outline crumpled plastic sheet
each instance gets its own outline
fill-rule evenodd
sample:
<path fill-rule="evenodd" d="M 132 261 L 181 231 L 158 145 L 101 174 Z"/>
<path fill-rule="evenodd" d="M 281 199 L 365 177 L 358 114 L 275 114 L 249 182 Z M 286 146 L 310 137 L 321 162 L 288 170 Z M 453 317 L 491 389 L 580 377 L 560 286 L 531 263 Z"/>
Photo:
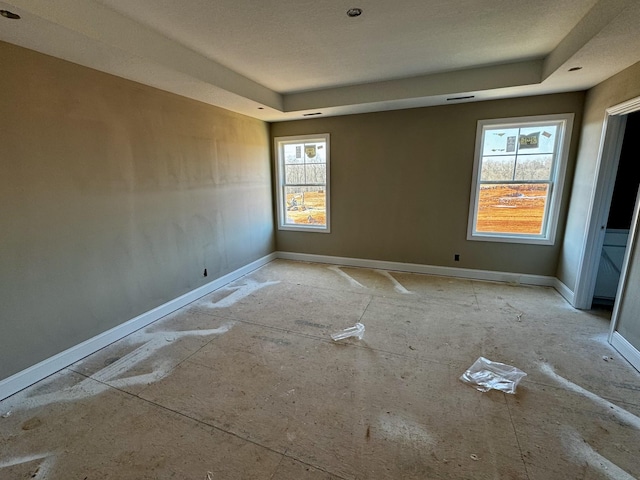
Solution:
<path fill-rule="evenodd" d="M 332 334 L 331 333 L 331 337 L 334 341 L 338 341 L 347 338 L 352 337 L 356 337 L 360 340 L 363 338 L 365 327 L 363 324 L 358 322 L 353 326 L 336 333 Z"/>
<path fill-rule="evenodd" d="M 460 378 L 461 381 L 473 387 L 482 392 L 486 392 L 492 389 L 515 395 L 517 386 L 521 379 L 528 374 L 515 367 L 502 363 L 496 362 L 489 360 L 484 357 L 479 357 L 463 374 Z"/>

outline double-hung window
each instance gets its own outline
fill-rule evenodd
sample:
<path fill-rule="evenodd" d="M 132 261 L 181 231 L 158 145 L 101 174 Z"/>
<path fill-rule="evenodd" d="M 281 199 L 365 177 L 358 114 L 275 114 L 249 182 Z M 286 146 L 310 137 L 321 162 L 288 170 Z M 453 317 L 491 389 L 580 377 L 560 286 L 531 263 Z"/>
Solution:
<path fill-rule="evenodd" d="M 541 244 L 553 244 L 558 218 L 573 119 L 573 114 L 563 114 L 509 119 L 482 120 L 478 122 L 476 145 L 467 239 L 473 240 Z"/>
<path fill-rule="evenodd" d="M 278 217 L 279 229 L 286 230 L 329 232 L 330 228 L 329 216 L 330 210 L 329 181 L 330 149 L 329 134 L 310 135 L 287 137 L 276 137 L 274 146 L 276 155 Z"/>

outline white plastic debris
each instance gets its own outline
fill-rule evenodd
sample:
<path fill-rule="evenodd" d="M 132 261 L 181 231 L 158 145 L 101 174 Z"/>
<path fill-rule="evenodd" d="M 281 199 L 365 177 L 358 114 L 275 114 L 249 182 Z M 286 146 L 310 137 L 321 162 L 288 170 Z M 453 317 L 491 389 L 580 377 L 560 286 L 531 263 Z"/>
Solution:
<path fill-rule="evenodd" d="M 358 322 L 353 327 L 349 327 L 337 333 L 331 334 L 331 338 L 335 341 L 341 340 L 350 337 L 356 337 L 360 340 L 363 338 L 365 327 L 363 324 Z"/>
<path fill-rule="evenodd" d="M 484 357 L 479 357 L 460 378 L 461 381 L 474 387 L 481 392 L 486 392 L 492 389 L 515 395 L 517 385 L 523 377 L 527 374 L 515 367 L 502 363 L 490 361 Z"/>
<path fill-rule="evenodd" d="M 3 418 L 8 418 L 10 415 L 11 417 L 12 411 L 8 411 L 0 416 Z"/>

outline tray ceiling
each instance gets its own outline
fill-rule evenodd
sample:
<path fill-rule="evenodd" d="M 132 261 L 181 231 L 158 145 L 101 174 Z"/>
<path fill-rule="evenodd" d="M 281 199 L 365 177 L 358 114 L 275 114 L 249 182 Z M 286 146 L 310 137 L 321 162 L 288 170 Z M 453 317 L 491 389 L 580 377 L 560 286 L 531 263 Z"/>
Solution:
<path fill-rule="evenodd" d="M 303 118 L 308 112 L 335 115 L 587 89 L 640 60 L 640 2 L 629 0 L 403 0 L 396 1 L 370 0 L 348 3 L 335 0 L 266 0 L 259 2 L 244 0 L 88 0 L 0 0 L 0 8 L 19 14 L 21 20 L 0 19 L 0 39 L 96 69 L 268 121 Z M 345 14 L 349 7 L 361 7 L 363 14 L 353 19 Z"/>

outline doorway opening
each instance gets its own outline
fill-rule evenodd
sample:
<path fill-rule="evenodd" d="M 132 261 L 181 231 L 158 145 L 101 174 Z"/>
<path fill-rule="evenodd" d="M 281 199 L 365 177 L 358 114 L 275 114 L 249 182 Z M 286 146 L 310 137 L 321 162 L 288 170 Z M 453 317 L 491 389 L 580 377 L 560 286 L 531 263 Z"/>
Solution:
<path fill-rule="evenodd" d="M 623 146 L 627 121 L 632 114 L 640 111 L 640 97 L 606 109 L 603 130 L 598 158 L 596 182 L 590 204 L 590 216 L 585 234 L 585 240 L 578 269 L 577 279 L 572 303 L 575 308 L 582 309 L 591 309 L 594 305 L 594 297 L 596 297 L 596 283 L 601 262 L 607 264 L 614 273 L 614 277 L 620 277 L 611 264 L 616 265 L 615 259 L 611 262 L 607 259 L 603 260 L 602 255 L 616 181 L 616 176 Z M 611 246 L 615 249 L 623 241 L 624 232 L 615 239 L 607 238 L 607 243 L 616 243 Z M 626 205 L 633 209 L 635 202 L 635 197 Z M 603 293 L 598 292 L 598 302 L 602 302 Z M 632 145 L 634 139 L 630 135 L 628 144 Z M 607 256 L 611 256 L 610 249 L 606 249 Z M 620 210 L 620 206 L 615 206 L 616 212 Z M 637 119 L 635 114 L 632 121 Z M 619 290 L 617 283 L 615 289 Z M 623 191 L 620 187 L 619 193 Z"/>
<path fill-rule="evenodd" d="M 626 122 L 609 210 L 605 226 L 604 239 L 599 258 L 599 262 L 592 300 L 592 308 L 602 308 L 613 309 L 626 250 L 638 189 L 640 185 L 640 170 L 636 167 L 640 156 L 640 145 L 637 141 L 640 136 L 640 110 L 625 115 Z"/>

